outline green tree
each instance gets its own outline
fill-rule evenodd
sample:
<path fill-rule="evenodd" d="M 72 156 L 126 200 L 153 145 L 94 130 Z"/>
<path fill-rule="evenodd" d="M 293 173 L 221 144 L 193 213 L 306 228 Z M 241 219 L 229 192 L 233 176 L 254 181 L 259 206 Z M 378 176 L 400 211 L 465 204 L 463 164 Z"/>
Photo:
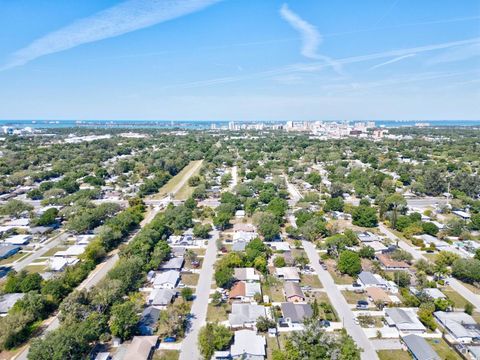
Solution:
<path fill-rule="evenodd" d="M 354 208 L 352 215 L 352 224 L 363 227 L 376 227 L 378 224 L 377 212 L 376 212 L 375 208 L 368 206 L 359 206 Z"/>
<path fill-rule="evenodd" d="M 139 309 L 135 303 L 131 301 L 126 301 L 126 302 L 113 305 L 111 311 L 109 323 L 109 327 L 112 335 L 116 336 L 124 340 L 129 338 L 133 336 L 139 319 L 138 312 Z"/>
<path fill-rule="evenodd" d="M 232 334 L 228 328 L 222 325 L 213 323 L 207 323 L 204 327 L 200 329 L 198 340 L 200 351 L 204 359 L 210 359 L 213 355 L 215 351 L 219 351 L 227 349 L 227 348 L 230 343 L 232 338 Z"/>
<path fill-rule="evenodd" d="M 186 301 L 189 301 L 193 299 L 193 292 L 192 288 L 188 287 L 186 287 L 181 290 L 181 294 L 182 298 Z"/>
<path fill-rule="evenodd" d="M 337 265 L 338 270 L 342 273 L 347 274 L 351 276 L 355 276 L 359 274 L 362 270 L 361 261 L 358 253 L 348 250 L 346 250 L 342 252 L 341 251 Z"/>

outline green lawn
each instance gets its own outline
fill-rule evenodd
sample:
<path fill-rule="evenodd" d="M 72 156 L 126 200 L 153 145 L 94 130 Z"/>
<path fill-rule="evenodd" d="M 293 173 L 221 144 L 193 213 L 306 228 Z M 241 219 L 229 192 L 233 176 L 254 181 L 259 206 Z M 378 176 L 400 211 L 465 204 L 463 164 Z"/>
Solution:
<path fill-rule="evenodd" d="M 181 282 L 186 285 L 189 286 L 196 286 L 198 282 L 199 276 L 199 274 L 193 273 L 186 273 L 181 275 Z"/>
<path fill-rule="evenodd" d="M 45 271 L 46 271 L 47 267 L 44 265 L 31 265 L 33 266 L 29 266 L 25 267 L 25 270 L 29 273 L 41 273 Z"/>
<path fill-rule="evenodd" d="M 207 321 L 216 323 L 228 320 L 228 314 L 231 310 L 231 305 L 228 303 L 223 303 L 219 306 L 215 306 L 211 304 L 208 305 L 207 316 Z"/>
<path fill-rule="evenodd" d="M 157 351 L 156 351 L 153 357 L 153 360 L 178 360 L 180 352 L 177 350 L 159 350 Z"/>
<path fill-rule="evenodd" d="M 193 167 L 195 167 L 197 163 L 202 161 L 203 160 L 199 160 L 197 161 L 193 161 L 191 162 L 185 167 L 176 175 L 172 178 L 160 189 L 158 193 L 153 196 L 154 198 L 158 199 L 172 192 L 177 187 L 180 182 Z M 187 183 L 184 187 L 189 185 Z"/>
<path fill-rule="evenodd" d="M 454 307 L 457 308 L 463 309 L 468 301 L 464 298 L 452 288 L 449 286 L 444 289 L 442 289 L 442 291 L 448 298 L 454 302 Z"/>
<path fill-rule="evenodd" d="M 351 304 L 355 304 L 360 300 L 366 300 L 367 298 L 367 296 L 365 294 L 357 293 L 350 291 L 341 291 L 347 302 L 347 303 Z"/>
<path fill-rule="evenodd" d="M 284 348 L 284 344 L 287 336 L 289 335 L 285 333 L 281 333 L 276 337 L 270 337 L 266 334 L 267 350 L 267 360 L 271 360 L 272 358 L 272 354 L 274 350 L 280 350 Z"/>
<path fill-rule="evenodd" d="M 262 287 L 263 293 L 263 295 L 268 295 L 270 300 L 270 302 L 281 302 L 285 301 L 285 299 L 283 289 L 283 285 L 280 281 L 280 283 L 267 285 L 264 283 Z"/>
<path fill-rule="evenodd" d="M 398 350 L 381 350 L 377 352 L 380 360 L 411 360 L 412 356 L 406 351 Z"/>
<path fill-rule="evenodd" d="M 321 288 L 323 287 L 317 275 L 306 275 L 302 274 L 301 276 L 301 280 L 300 285 L 303 286 L 310 286 L 313 288 Z"/>
<path fill-rule="evenodd" d="M 64 246 L 60 245 L 52 248 L 43 254 L 42 257 L 48 257 L 53 256 L 56 252 L 66 250 L 67 248 L 67 246 Z"/>
<path fill-rule="evenodd" d="M 441 359 L 456 360 L 461 360 L 462 358 L 451 348 L 448 345 L 443 339 L 427 339 L 427 341 L 437 353 L 440 357 Z"/>

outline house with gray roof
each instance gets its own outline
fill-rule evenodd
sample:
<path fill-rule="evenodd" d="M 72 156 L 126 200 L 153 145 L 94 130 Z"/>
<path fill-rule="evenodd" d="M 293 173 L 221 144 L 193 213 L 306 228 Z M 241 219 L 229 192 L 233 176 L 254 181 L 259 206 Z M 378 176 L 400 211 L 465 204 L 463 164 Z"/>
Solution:
<path fill-rule="evenodd" d="M 231 348 L 230 353 L 233 360 L 264 360 L 266 355 L 266 340 L 263 336 L 257 335 L 255 331 L 249 330 L 239 330 L 234 332 L 234 342 Z"/>
<path fill-rule="evenodd" d="M 437 354 L 424 338 L 413 334 L 402 337 L 403 341 L 407 347 L 414 360 L 441 360 L 440 356 Z"/>
<path fill-rule="evenodd" d="M 234 268 L 234 275 L 235 279 L 239 280 L 239 281 L 256 282 L 260 280 L 260 276 L 257 273 L 254 268 Z"/>
<path fill-rule="evenodd" d="M 153 290 L 150 294 L 147 301 L 149 305 L 151 305 L 160 308 L 164 308 L 169 305 L 172 301 L 176 294 L 177 293 L 173 290 L 165 288 L 160 288 L 158 289 L 153 289 Z"/>
<path fill-rule="evenodd" d="M 159 269 L 164 270 L 175 270 L 180 271 L 182 268 L 184 264 L 184 258 L 182 257 L 172 257 L 167 261 L 160 265 Z"/>
<path fill-rule="evenodd" d="M 310 304 L 302 304 L 287 302 L 281 304 L 281 308 L 283 320 L 280 323 L 282 327 L 286 325 L 291 328 L 303 328 L 304 319 L 305 320 L 313 316 L 313 312 L 312 308 Z"/>
<path fill-rule="evenodd" d="M 480 341 L 480 327 L 473 318 L 473 317 L 463 312 L 448 312 L 438 311 L 434 312 L 434 316 L 442 326 L 446 329 L 448 334 L 452 337 L 455 342 L 465 344 L 471 344 L 469 343 Z"/>
<path fill-rule="evenodd" d="M 284 285 L 284 293 L 287 301 L 290 302 L 301 302 L 305 301 L 305 296 L 299 284 L 294 282 L 285 282 Z"/>
<path fill-rule="evenodd" d="M 147 306 L 142 313 L 140 322 L 139 323 L 139 331 L 140 335 L 153 335 L 154 331 L 155 331 L 160 314 L 161 310 L 157 308 L 152 306 Z"/>
<path fill-rule="evenodd" d="M 0 295 L 0 316 L 5 316 L 8 312 L 15 304 L 18 300 L 22 299 L 25 295 L 24 293 L 12 293 L 8 294 Z"/>
<path fill-rule="evenodd" d="M 390 327 L 396 327 L 398 331 L 404 334 L 409 334 L 413 333 L 418 334 L 422 334 L 426 332 L 426 328 L 419 320 L 416 313 L 416 310 L 412 308 L 386 308 L 385 311 L 385 319 L 387 323 Z"/>
<path fill-rule="evenodd" d="M 229 315 L 229 323 L 232 328 L 237 328 L 246 327 L 253 328 L 256 324 L 258 318 L 266 316 L 266 310 L 264 306 L 254 304 L 244 303 L 233 303 L 232 306 L 231 312 Z"/>

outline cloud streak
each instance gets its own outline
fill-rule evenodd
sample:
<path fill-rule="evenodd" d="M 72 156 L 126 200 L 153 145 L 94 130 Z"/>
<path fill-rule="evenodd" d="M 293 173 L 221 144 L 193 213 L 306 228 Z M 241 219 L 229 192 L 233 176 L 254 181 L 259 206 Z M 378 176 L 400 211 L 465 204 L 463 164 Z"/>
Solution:
<path fill-rule="evenodd" d="M 312 59 L 325 61 L 329 65 L 338 73 L 342 72 L 341 65 L 329 57 L 318 53 L 318 48 L 323 40 L 321 35 L 315 26 L 307 22 L 289 8 L 287 4 L 283 4 L 280 10 L 280 14 L 284 20 L 288 22 L 290 26 L 300 33 L 302 43 L 301 54 L 306 57 Z"/>
<path fill-rule="evenodd" d="M 167 86 L 162 89 L 183 88 L 192 88 L 230 83 L 241 81 L 268 77 L 301 72 L 313 72 L 322 70 L 328 66 L 323 62 L 314 62 L 306 64 L 294 64 L 249 74 L 204 80 L 197 81 Z M 470 46 L 474 44 L 480 44 L 480 37 L 470 39 L 444 43 L 428 45 L 417 47 L 400 49 L 363 55 L 337 59 L 337 62 L 342 65 L 364 62 L 394 57 L 400 57 L 411 54 L 417 54 L 440 50 L 466 46 Z"/>
<path fill-rule="evenodd" d="M 373 66 L 368 70 L 373 70 L 390 64 L 395 63 L 408 58 L 413 57 L 417 54 L 406 54 L 408 55 L 403 55 L 392 59 L 382 63 Z"/>
<path fill-rule="evenodd" d="M 23 65 L 40 57 L 74 48 L 81 45 L 119 36 L 131 32 L 152 26 L 170 20 L 201 10 L 222 0 L 128 0 L 85 18 L 80 19 L 58 30 L 48 34 L 34 41 L 26 47 L 15 52 L 6 64 L 0 67 L 0 71 Z"/>

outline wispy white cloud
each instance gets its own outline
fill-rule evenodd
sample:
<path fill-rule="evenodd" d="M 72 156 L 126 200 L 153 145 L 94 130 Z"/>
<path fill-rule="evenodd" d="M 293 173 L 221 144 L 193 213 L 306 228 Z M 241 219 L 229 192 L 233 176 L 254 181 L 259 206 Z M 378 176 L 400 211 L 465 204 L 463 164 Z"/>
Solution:
<path fill-rule="evenodd" d="M 369 70 L 371 70 L 379 68 L 390 64 L 395 63 L 408 58 L 413 57 L 417 54 L 409 54 L 405 55 L 399 56 L 385 62 L 372 66 Z"/>
<path fill-rule="evenodd" d="M 476 57 L 480 57 L 480 42 L 478 43 L 474 43 L 467 46 L 462 47 L 458 47 L 442 53 L 432 58 L 427 61 L 427 65 L 434 65 L 438 64 L 454 62 L 468 60 Z"/>
<path fill-rule="evenodd" d="M 58 30 L 48 34 L 34 41 L 26 47 L 15 52 L 7 63 L 0 67 L 0 71 L 23 65 L 40 57 L 70 49 L 80 45 L 94 42 L 114 37 L 151 26 L 201 10 L 222 0 L 128 0 L 89 16 L 76 21 Z"/>
<path fill-rule="evenodd" d="M 302 72 L 314 72 L 322 70 L 329 66 L 322 62 L 312 62 L 304 64 L 294 64 L 249 74 L 210 79 L 166 86 L 162 89 L 181 88 L 192 88 L 215 85 L 262 78 L 269 78 L 269 77 Z M 400 49 L 357 56 L 348 57 L 336 60 L 339 64 L 344 65 L 394 57 L 399 57 L 411 54 L 419 54 L 439 50 L 473 45 L 474 44 L 480 44 L 480 37 L 470 39 L 444 43 L 423 46 L 417 47 Z"/>
<path fill-rule="evenodd" d="M 302 40 L 302 45 L 301 54 L 307 58 L 324 61 L 333 68 L 336 72 L 341 73 L 342 71 L 340 64 L 329 57 L 318 53 L 318 46 L 322 43 L 323 39 L 317 28 L 302 18 L 290 9 L 287 4 L 283 4 L 280 10 L 280 13 L 283 19 L 287 21 L 293 28 L 299 32 Z"/>

